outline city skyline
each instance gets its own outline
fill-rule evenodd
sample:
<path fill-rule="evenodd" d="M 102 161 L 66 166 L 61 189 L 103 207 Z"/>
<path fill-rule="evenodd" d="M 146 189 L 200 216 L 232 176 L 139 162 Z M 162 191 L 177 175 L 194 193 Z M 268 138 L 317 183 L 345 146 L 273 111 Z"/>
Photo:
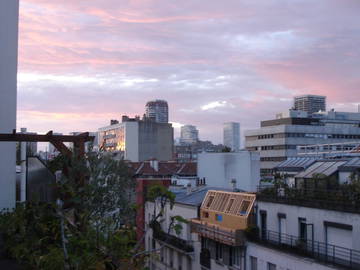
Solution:
<path fill-rule="evenodd" d="M 299 1 L 297 5 L 287 5 L 282 1 L 260 1 L 256 3 L 231 1 L 227 5 L 211 0 L 205 7 L 196 2 L 172 4 L 166 1 L 161 4 L 150 1 L 123 2 L 120 6 L 118 1 L 62 1 L 22 0 L 20 8 L 20 21 L 17 128 L 26 127 L 32 131 L 43 133 L 50 129 L 64 133 L 79 130 L 93 131 L 107 123 L 110 119 L 119 119 L 123 113 L 132 116 L 143 112 L 144 105 L 148 100 L 163 99 L 168 100 L 170 120 L 178 130 L 179 124 L 191 124 L 199 127 L 202 139 L 222 142 L 222 123 L 226 121 L 242 122 L 242 131 L 258 127 L 259 122 L 289 108 L 295 95 L 309 94 L 324 95 L 328 97 L 328 107 L 341 111 L 357 111 L 356 104 L 360 102 L 358 74 L 360 63 L 354 60 L 360 55 L 358 35 L 354 35 L 360 19 L 357 15 L 360 8 L 359 1 L 316 1 Z"/>

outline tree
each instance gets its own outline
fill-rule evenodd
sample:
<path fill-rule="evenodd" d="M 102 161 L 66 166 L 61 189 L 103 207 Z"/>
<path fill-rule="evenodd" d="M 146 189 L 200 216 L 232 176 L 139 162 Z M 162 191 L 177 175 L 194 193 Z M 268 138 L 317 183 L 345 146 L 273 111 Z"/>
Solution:
<path fill-rule="evenodd" d="M 32 269 L 121 269 L 131 256 L 131 250 L 136 245 L 134 226 L 135 209 L 132 196 L 134 193 L 135 183 L 128 173 L 128 166 L 122 161 L 116 161 L 101 153 L 88 153 L 84 159 L 75 154 L 72 158 L 61 158 L 62 167 L 68 168 L 56 184 L 58 197 L 57 203 L 46 204 L 42 203 L 26 203 L 17 207 L 13 212 L 3 212 L 0 217 L 0 231 L 4 232 L 5 238 L 5 246 L 9 254 Z"/>

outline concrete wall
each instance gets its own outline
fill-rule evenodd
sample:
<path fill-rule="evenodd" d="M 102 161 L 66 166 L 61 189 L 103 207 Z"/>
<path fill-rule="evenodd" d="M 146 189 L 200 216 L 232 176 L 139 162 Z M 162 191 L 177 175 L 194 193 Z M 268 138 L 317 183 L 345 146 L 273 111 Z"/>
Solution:
<path fill-rule="evenodd" d="M 236 188 L 247 191 L 255 191 L 260 179 L 260 164 L 259 155 L 257 152 L 241 151 L 234 153 L 200 153 L 198 156 L 198 177 L 201 178 L 205 177 L 207 186 L 226 188 L 230 188 L 232 187 L 230 183 L 231 179 L 236 179 Z"/>
<path fill-rule="evenodd" d="M 173 129 L 171 124 L 163 123 L 158 123 L 150 121 L 140 121 L 139 124 L 139 161 L 144 161 L 149 159 L 154 158 L 161 161 L 167 161 L 172 159 L 173 153 Z"/>
<path fill-rule="evenodd" d="M 1 0 L 0 3 L 0 86 L 0 133 L 11 133 L 16 127 L 16 102 L 17 80 L 17 60 L 18 38 L 18 20 L 19 4 L 18 0 Z M 15 205 L 15 143 L 1 142 L 0 147 L 0 209 L 5 208 L 13 208 Z"/>
<path fill-rule="evenodd" d="M 139 143 L 138 145 L 139 137 L 138 126 L 139 126 L 138 122 L 124 122 L 125 128 L 125 154 L 124 159 L 126 160 L 130 160 L 134 162 L 138 162 L 139 160 Z"/>

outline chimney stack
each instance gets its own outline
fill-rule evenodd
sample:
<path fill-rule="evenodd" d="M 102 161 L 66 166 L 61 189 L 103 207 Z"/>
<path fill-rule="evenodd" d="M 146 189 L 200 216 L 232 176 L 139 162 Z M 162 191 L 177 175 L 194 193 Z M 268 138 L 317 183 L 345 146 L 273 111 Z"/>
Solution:
<path fill-rule="evenodd" d="M 186 187 L 187 192 L 186 193 L 187 195 L 191 194 L 192 190 L 191 183 L 189 182 Z"/>

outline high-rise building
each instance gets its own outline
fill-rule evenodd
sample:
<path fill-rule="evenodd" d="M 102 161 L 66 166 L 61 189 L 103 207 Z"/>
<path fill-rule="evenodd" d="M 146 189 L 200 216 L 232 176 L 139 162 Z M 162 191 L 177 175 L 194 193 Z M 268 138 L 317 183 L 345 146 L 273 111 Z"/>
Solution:
<path fill-rule="evenodd" d="M 163 100 L 155 100 L 147 102 L 146 107 L 146 117 L 149 118 L 153 119 L 156 121 L 154 122 L 163 123 L 168 123 L 168 105 L 167 101 Z"/>
<path fill-rule="evenodd" d="M 154 158 L 161 161 L 171 160 L 173 156 L 173 128 L 171 124 L 167 123 L 161 123 L 155 122 L 153 118 L 144 117 L 141 121 L 140 117 L 130 118 L 123 115 L 121 124 L 116 121 L 112 121 L 110 125 L 99 129 L 99 148 L 106 151 L 117 153 L 123 158 L 134 162 L 149 160 Z"/>
<path fill-rule="evenodd" d="M 253 130 L 249 130 L 245 132 L 245 145 L 247 150 L 260 152 L 261 170 L 263 175 L 269 174 L 273 169 L 277 165 L 288 158 L 297 156 L 297 146 L 321 144 L 329 144 L 360 141 L 360 113 L 341 112 L 331 111 L 324 113 L 314 113 L 310 115 L 306 112 L 290 110 L 288 112 L 277 115 L 276 119 L 271 120 L 261 121 L 261 127 Z"/>
<path fill-rule="evenodd" d="M 1 0 L 0 3 L 0 86 L 0 133 L 11 133 L 16 127 L 16 104 L 17 82 L 17 62 L 18 40 L 18 24 L 19 0 Z M 15 208 L 15 168 L 16 164 L 15 147 L 15 143 L 11 142 L 0 142 L 0 187 L 0 210 L 4 208 Z"/>
<path fill-rule="evenodd" d="M 192 144 L 197 142 L 199 138 L 198 139 L 199 132 L 196 128 L 196 126 L 190 125 L 185 125 L 181 127 L 180 142 L 184 144 Z"/>
<path fill-rule="evenodd" d="M 303 96 L 298 96 L 294 97 L 294 110 L 300 111 L 304 111 L 310 114 L 315 113 L 321 111 L 326 111 L 326 98 L 325 96 L 311 95 L 301 95 Z"/>
<path fill-rule="evenodd" d="M 228 147 L 231 148 L 232 151 L 238 151 L 240 148 L 240 124 L 236 122 L 228 122 L 223 124 L 223 144 Z"/>

